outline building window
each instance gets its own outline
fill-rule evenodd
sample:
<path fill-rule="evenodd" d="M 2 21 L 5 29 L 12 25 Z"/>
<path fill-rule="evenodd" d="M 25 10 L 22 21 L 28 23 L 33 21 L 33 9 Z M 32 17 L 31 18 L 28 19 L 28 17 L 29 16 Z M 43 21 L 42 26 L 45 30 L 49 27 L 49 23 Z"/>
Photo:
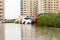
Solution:
<path fill-rule="evenodd" d="M 24 11 L 26 11 L 25 8 Z"/>
<path fill-rule="evenodd" d="M 26 13 L 25 11 L 24 13 Z"/>
<path fill-rule="evenodd" d="M 24 2 L 26 2 L 25 0 Z"/>
<path fill-rule="evenodd" d="M 3 10 L 1 7 L 0 10 Z"/>
<path fill-rule="evenodd" d="M 25 2 L 24 4 L 26 4 Z"/>
<path fill-rule="evenodd" d="M 26 4 L 23 5 L 26 6 Z"/>
<path fill-rule="evenodd" d="M 3 2 L 1 1 L 0 1 L 1 4 Z"/>
<path fill-rule="evenodd" d="M 1 15 L 0 17 L 2 17 Z"/>
<path fill-rule="evenodd" d="M 2 13 L 1 11 L 0 14 Z"/>
<path fill-rule="evenodd" d="M 1 4 L 0 7 L 2 6 Z"/>
<path fill-rule="evenodd" d="M 23 13 L 22 11 L 21 13 Z"/>

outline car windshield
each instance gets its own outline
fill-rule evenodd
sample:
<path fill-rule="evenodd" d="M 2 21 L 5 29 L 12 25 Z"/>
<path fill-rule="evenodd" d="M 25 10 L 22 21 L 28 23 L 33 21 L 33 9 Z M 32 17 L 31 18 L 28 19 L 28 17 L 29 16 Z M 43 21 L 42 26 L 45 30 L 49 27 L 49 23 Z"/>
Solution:
<path fill-rule="evenodd" d="M 29 18 L 23 18 L 26 19 L 31 19 Z"/>

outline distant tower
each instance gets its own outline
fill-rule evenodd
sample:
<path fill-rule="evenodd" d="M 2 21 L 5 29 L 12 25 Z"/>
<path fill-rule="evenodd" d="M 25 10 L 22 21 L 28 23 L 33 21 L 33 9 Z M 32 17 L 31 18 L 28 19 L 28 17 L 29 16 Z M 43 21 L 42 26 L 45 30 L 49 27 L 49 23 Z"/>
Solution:
<path fill-rule="evenodd" d="M 4 19 L 4 0 L 0 0 L 0 21 L 3 21 Z"/>

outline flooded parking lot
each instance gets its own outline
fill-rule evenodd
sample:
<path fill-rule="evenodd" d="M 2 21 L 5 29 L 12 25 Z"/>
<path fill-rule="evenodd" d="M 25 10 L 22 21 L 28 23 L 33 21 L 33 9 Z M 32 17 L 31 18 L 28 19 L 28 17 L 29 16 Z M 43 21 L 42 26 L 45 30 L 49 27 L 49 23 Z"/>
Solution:
<path fill-rule="evenodd" d="M 0 24 L 0 31 L 2 31 L 2 32 L 0 32 L 0 33 L 2 33 L 2 34 L 0 34 L 0 35 L 3 35 L 3 36 L 0 36 L 0 38 L 2 38 L 2 40 L 4 40 L 3 38 L 4 38 L 4 36 L 5 36 L 5 40 L 60 40 L 60 28 L 52 28 L 52 27 L 51 28 L 47 28 L 47 27 L 46 28 L 43 28 L 43 27 L 37 27 L 38 26 L 30 25 L 30 24 L 26 24 L 24 25 L 24 24 L 13 24 L 13 23 Z M 5 34 L 5 35 L 4 35 Z"/>

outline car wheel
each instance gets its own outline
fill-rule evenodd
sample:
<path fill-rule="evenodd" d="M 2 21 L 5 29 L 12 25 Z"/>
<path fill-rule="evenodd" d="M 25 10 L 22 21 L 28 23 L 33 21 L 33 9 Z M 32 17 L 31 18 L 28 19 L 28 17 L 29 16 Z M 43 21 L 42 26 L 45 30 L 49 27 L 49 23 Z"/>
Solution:
<path fill-rule="evenodd" d="M 22 23 L 25 24 L 25 21 Z"/>
<path fill-rule="evenodd" d="M 34 21 L 32 21 L 31 24 L 34 24 Z"/>

